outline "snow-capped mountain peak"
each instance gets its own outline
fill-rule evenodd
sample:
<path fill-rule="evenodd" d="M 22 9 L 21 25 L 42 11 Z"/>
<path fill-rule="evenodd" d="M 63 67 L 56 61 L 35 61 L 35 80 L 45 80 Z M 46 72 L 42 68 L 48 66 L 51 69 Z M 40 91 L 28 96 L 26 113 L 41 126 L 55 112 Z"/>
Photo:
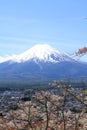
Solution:
<path fill-rule="evenodd" d="M 3 59 L 1 60 L 5 61 L 17 62 L 18 63 L 25 62 L 31 60 L 35 61 L 37 63 L 39 61 L 47 62 L 51 62 L 56 63 L 62 61 L 70 60 L 72 59 L 68 57 L 68 56 L 61 53 L 59 51 L 47 44 L 39 44 L 37 45 L 36 45 L 33 47 L 29 49 L 23 53 L 19 55 L 15 55 L 7 57 L 6 58 L 5 60 Z"/>
<path fill-rule="evenodd" d="M 22 62 L 32 59 L 37 59 L 42 60 L 46 62 L 47 61 L 51 61 L 55 62 L 51 56 L 54 55 L 55 57 L 61 54 L 60 53 L 60 52 L 53 48 L 47 44 L 41 44 L 37 45 L 26 51 L 18 56 L 16 60 L 19 62 L 21 62 L 22 60 Z"/>

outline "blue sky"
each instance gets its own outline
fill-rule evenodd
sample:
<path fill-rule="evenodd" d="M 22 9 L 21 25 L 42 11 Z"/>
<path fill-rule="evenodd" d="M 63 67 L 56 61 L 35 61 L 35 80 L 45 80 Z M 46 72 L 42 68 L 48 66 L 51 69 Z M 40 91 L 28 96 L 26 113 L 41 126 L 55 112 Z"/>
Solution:
<path fill-rule="evenodd" d="M 56 48 L 60 51 L 63 52 L 72 54 L 72 53 L 85 46 L 87 47 L 87 0 L 4 0 L 0 1 L 0 56 L 10 55 L 15 54 L 19 54 L 33 46 L 37 44 L 42 44 L 47 43 Z M 86 56 L 81 59 L 87 61 L 87 56 Z"/>

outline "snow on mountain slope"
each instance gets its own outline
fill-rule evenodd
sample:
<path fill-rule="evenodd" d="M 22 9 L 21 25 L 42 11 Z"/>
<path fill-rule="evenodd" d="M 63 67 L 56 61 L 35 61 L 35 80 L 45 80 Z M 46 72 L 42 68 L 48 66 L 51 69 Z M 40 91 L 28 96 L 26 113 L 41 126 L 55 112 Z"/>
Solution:
<path fill-rule="evenodd" d="M 0 56 L 0 62 L 4 62 L 5 58 L 4 58 Z"/>
<path fill-rule="evenodd" d="M 18 62 L 18 63 L 25 62 L 31 60 L 36 61 L 34 62 L 42 61 L 47 62 L 51 62 L 55 63 L 63 61 L 68 61 L 73 60 L 71 58 L 66 55 L 65 55 L 61 53 L 57 50 L 51 47 L 50 45 L 46 44 L 40 44 L 36 45 L 23 53 L 19 55 L 15 55 L 4 58 L 1 58 L 1 62 L 7 61 Z"/>
<path fill-rule="evenodd" d="M 11 55 L 13 56 L 9 56 L 1 57 L 0 55 L 0 63 L 1 63 L 8 61 L 13 60 L 18 57 L 16 56 L 18 55 Z"/>
<path fill-rule="evenodd" d="M 62 61 L 70 60 L 72 59 L 67 56 L 62 54 L 58 51 L 47 44 L 39 44 L 37 45 L 36 45 L 30 49 L 21 54 L 17 56 L 12 57 L 11 60 L 19 63 L 28 61 L 33 59 L 36 63 L 38 60 L 41 61 L 48 62 L 52 62 L 56 63 Z"/>
<path fill-rule="evenodd" d="M 59 52 L 55 49 L 54 49 L 50 46 L 46 44 L 42 45 L 44 44 L 39 44 L 41 45 L 37 45 L 33 47 L 25 52 L 21 54 L 17 57 L 17 62 L 23 62 L 27 61 L 31 59 L 38 60 L 36 59 L 41 60 L 45 61 L 44 62 L 48 61 L 52 62 L 56 62 L 56 60 L 55 60 L 51 57 L 52 53 L 56 58 L 59 54 L 60 56 L 60 52 Z"/>

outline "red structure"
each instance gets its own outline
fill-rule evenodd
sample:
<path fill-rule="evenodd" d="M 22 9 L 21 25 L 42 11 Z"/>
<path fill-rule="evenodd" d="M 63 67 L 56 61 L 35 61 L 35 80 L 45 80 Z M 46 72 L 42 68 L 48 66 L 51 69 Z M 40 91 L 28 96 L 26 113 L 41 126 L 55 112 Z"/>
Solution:
<path fill-rule="evenodd" d="M 76 56 L 82 55 L 86 53 L 87 53 L 87 47 L 83 47 L 85 48 L 79 49 L 76 53 L 75 52 Z"/>

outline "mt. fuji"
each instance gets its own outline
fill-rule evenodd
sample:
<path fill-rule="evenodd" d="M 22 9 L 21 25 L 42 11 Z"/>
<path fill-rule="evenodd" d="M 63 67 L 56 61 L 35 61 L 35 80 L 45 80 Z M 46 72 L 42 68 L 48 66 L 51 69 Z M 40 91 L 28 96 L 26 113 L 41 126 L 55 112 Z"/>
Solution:
<path fill-rule="evenodd" d="M 11 61 L 19 63 L 25 62 L 31 60 L 36 61 L 34 62 L 40 61 L 47 62 L 51 62 L 56 63 L 62 61 L 66 61 L 71 60 L 69 57 L 61 53 L 47 44 L 39 44 L 35 46 L 30 49 L 19 55 L 10 56 L 5 59 L 1 58 L 3 63 L 3 61 Z"/>
<path fill-rule="evenodd" d="M 30 49 L 19 55 L 10 56 L 5 59 L 1 57 L 0 59 L 2 60 L 0 64 L 0 81 L 11 81 L 13 80 L 24 81 L 28 80 L 26 81 L 33 80 L 31 81 L 38 80 L 57 79 L 67 78 L 87 77 L 87 64 L 82 62 L 79 62 L 73 59 L 66 55 L 61 53 L 47 44 L 40 44 L 35 46 Z"/>

